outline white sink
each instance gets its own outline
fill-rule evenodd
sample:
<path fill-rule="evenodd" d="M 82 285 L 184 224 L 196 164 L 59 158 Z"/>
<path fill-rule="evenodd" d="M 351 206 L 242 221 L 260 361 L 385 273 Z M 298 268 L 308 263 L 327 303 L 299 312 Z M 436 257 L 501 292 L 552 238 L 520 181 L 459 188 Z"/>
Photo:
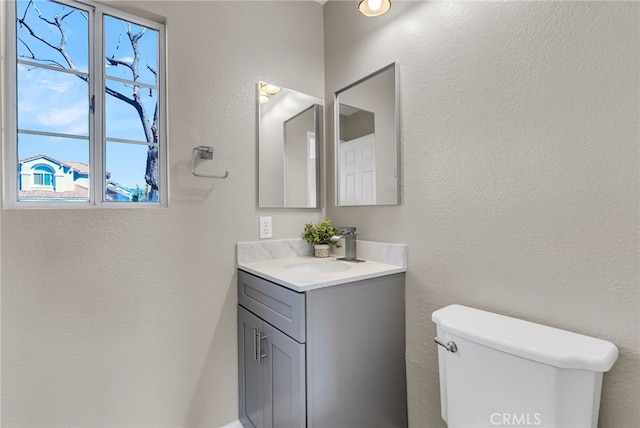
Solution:
<path fill-rule="evenodd" d="M 347 264 L 334 261 L 323 261 L 321 262 L 306 262 L 296 263 L 284 266 L 286 270 L 287 269 L 299 272 L 316 273 L 329 273 L 342 272 L 351 269 L 351 266 Z"/>

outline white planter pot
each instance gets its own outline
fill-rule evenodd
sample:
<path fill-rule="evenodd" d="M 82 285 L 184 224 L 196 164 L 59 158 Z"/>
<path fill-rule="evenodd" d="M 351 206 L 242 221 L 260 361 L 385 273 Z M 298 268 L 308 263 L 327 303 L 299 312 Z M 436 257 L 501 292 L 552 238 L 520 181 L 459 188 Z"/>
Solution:
<path fill-rule="evenodd" d="M 328 244 L 316 244 L 318 245 L 314 245 L 314 251 L 315 257 L 320 257 L 322 258 L 329 257 L 330 253 L 330 245 Z"/>

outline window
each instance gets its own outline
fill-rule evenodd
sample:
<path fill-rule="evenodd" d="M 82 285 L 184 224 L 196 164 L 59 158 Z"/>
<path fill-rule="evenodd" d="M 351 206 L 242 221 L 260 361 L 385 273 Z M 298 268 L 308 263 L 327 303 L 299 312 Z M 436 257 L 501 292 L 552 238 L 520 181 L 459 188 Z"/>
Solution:
<path fill-rule="evenodd" d="M 54 176 L 53 172 L 49 167 L 45 166 L 35 166 L 33 174 L 33 183 L 35 186 L 39 186 L 54 187 Z"/>
<path fill-rule="evenodd" d="M 164 25 L 137 17 L 88 1 L 58 0 L 16 0 L 9 5 L 9 10 L 8 95 L 10 104 L 14 99 L 16 109 L 7 109 L 10 127 L 7 143 L 6 174 L 8 206 L 123 206 L 165 206 L 167 198 L 164 67 Z"/>

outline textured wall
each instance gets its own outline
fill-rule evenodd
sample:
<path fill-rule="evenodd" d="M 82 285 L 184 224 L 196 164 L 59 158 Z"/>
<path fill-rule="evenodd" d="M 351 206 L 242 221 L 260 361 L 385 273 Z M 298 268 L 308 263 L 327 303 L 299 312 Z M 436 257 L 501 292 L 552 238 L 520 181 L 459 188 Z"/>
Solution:
<path fill-rule="evenodd" d="M 300 236 L 305 222 L 320 220 L 321 210 L 257 210 L 255 83 L 261 79 L 323 97 L 323 47 L 322 8 L 314 2 L 142 2 L 114 3 L 118 8 L 135 6 L 167 18 L 168 58 L 170 208 L 158 210 L 59 210 L 3 211 L 1 219 L 2 251 L 2 426 L 87 426 L 138 427 L 221 426 L 237 418 L 237 380 L 235 242 L 258 239 L 258 215 L 273 215 L 274 238 Z M 215 160 L 201 164 L 202 172 L 231 171 L 228 180 L 195 179 L 189 172 L 191 149 L 198 144 L 215 146 Z"/>
<path fill-rule="evenodd" d="M 408 243 L 410 256 L 407 278 L 407 341 L 410 421 L 413 428 L 440 426 L 437 367 L 430 314 L 434 309 L 455 302 L 500 312 L 611 340 L 620 347 L 620 359 L 605 377 L 600 425 L 606 428 L 638 425 L 639 344 L 638 331 L 638 144 L 639 6 L 633 3 L 395 2 L 391 14 L 369 20 L 355 13 L 355 3 L 329 2 L 325 7 L 325 61 L 323 65 L 322 10 L 314 2 L 146 2 L 128 3 L 166 17 L 169 37 L 169 124 L 171 207 L 165 210 L 92 210 L 2 211 L 0 219 L 2 307 L 2 426 L 219 426 L 237 417 L 235 273 L 234 242 L 258 239 L 258 215 L 274 215 L 274 238 L 297 237 L 303 223 L 321 218 L 318 210 L 257 210 L 254 86 L 259 78 L 321 97 L 325 88 L 330 109 L 333 91 L 391 62 L 398 61 L 401 69 L 403 148 L 403 204 L 397 207 L 329 208 L 335 223 L 358 225 L 362 239 Z M 191 148 L 199 143 L 216 147 L 216 161 L 202 164 L 203 171 L 229 170 L 232 176 L 224 181 L 197 180 L 188 172 Z"/>
<path fill-rule="evenodd" d="M 329 2 L 325 7 L 325 99 L 332 100 L 332 92 L 393 61 L 400 63 L 403 168 L 402 205 L 395 207 L 335 208 L 329 194 L 328 214 L 337 224 L 358 226 L 362 239 L 408 243 L 409 252 L 407 279 L 407 348 L 410 423 L 414 428 L 444 426 L 440 417 L 437 364 L 431 311 L 456 302 L 611 340 L 620 348 L 620 359 L 604 379 L 600 427 L 638 427 L 640 402 L 638 264 L 639 173 L 640 5 L 634 2 L 394 2 L 390 14 L 369 20 L 355 12 L 357 2 Z M 328 115 L 327 135 L 332 135 L 332 115 Z"/>

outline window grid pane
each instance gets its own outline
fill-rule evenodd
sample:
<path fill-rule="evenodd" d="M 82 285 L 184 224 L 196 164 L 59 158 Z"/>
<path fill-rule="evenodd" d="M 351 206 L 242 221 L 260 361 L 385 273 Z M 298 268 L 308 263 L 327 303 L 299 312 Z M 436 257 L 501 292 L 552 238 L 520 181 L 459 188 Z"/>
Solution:
<path fill-rule="evenodd" d="M 146 146 L 137 144 L 130 144 L 108 141 L 106 147 L 106 163 L 107 175 L 105 179 L 105 201 L 110 202 L 154 202 L 152 190 L 146 179 L 146 164 L 150 154 L 150 146 Z"/>
<path fill-rule="evenodd" d="M 31 131 L 84 136 L 89 136 L 89 90 L 86 78 L 70 74 L 37 67 L 27 67 L 19 64 L 17 74 L 18 118 L 18 128 Z"/>
<path fill-rule="evenodd" d="M 22 1 L 16 2 L 16 47 L 17 149 L 17 199 L 21 201 L 89 201 L 89 164 L 88 145 L 90 116 L 89 109 L 89 12 L 84 10 L 57 2 L 45 0 L 36 0 L 31 2 Z"/>
<path fill-rule="evenodd" d="M 111 16 L 105 14 L 104 21 L 104 46 L 105 58 L 104 67 L 106 76 L 128 80 L 155 86 L 157 82 L 156 74 L 158 67 L 158 31 L 133 22 Z"/>
<path fill-rule="evenodd" d="M 104 101 L 105 159 L 106 176 L 104 202 L 158 202 L 159 181 L 158 144 L 159 139 L 157 71 L 158 65 L 158 31 L 139 24 L 105 14 L 103 22 L 104 40 L 105 99 Z"/>
<path fill-rule="evenodd" d="M 30 133 L 18 135 L 19 144 L 18 159 L 18 199 L 22 201 L 88 201 L 90 194 L 89 153 L 89 140 L 85 138 L 64 138 Z"/>
<path fill-rule="evenodd" d="M 17 25 L 17 37 L 16 42 L 17 58 L 57 68 L 72 70 L 88 74 L 89 58 L 89 15 L 87 11 L 50 0 L 35 0 L 30 2 L 26 1 L 16 1 Z M 60 46 L 63 35 L 66 39 L 64 50 L 68 56 L 66 57 L 46 44 L 48 42 L 55 46 Z M 52 23 L 60 23 L 59 27 Z"/>

